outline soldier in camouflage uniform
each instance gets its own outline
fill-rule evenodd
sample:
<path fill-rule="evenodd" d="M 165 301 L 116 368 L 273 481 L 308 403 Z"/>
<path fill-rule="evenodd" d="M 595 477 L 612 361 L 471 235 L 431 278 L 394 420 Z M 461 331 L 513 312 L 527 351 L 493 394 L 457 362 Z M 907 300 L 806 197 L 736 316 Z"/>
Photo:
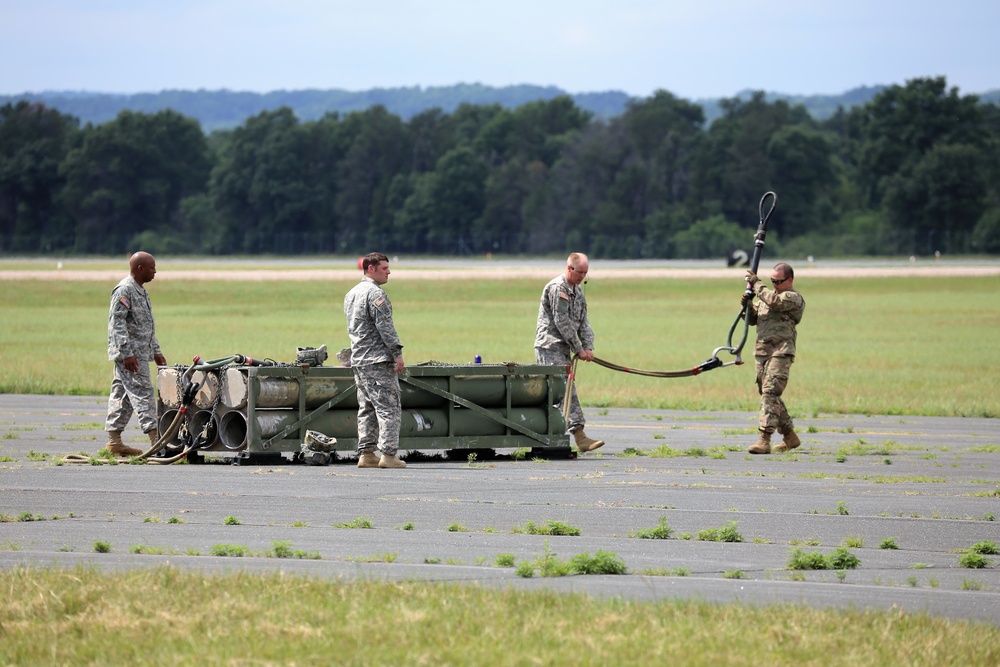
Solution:
<path fill-rule="evenodd" d="M 398 374 L 405 370 L 401 344 L 392 320 L 392 306 L 381 286 L 387 282 L 390 274 L 388 258 L 382 253 L 371 253 L 362 258 L 363 280 L 346 294 L 344 301 L 344 308 L 351 345 L 350 363 L 356 382 L 359 405 L 358 416 L 358 468 L 403 468 L 406 464 L 397 457 L 401 420 L 401 395 Z M 381 458 L 376 453 L 376 448 L 381 451 Z"/>
<path fill-rule="evenodd" d="M 108 324 L 108 357 L 114 364 L 114 374 L 108 404 L 106 427 L 108 438 L 106 449 L 117 456 L 139 456 L 143 451 L 124 445 L 121 436 L 134 411 L 138 414 L 140 427 L 148 436 L 152 445 L 159 439 L 156 408 L 149 362 L 153 361 L 161 367 L 167 364 L 156 337 L 154 321 L 148 294 L 143 286 L 154 279 L 156 272 L 155 260 L 149 253 L 137 252 L 130 259 L 130 274 L 115 287 L 111 294 Z"/>
<path fill-rule="evenodd" d="M 780 262 L 771 271 L 772 290 L 767 289 L 753 272 L 748 271 L 745 280 L 759 300 L 748 311 L 748 324 L 757 326 L 757 339 L 755 349 L 756 381 L 761 398 L 758 440 L 747 450 L 752 454 L 767 454 L 772 451 L 770 440 L 775 431 L 783 435 L 783 441 L 774 447 L 774 452 L 784 452 L 796 448 L 801 444 L 782 398 L 783 392 L 787 385 L 790 368 L 796 354 L 796 327 L 802 318 L 805 306 L 804 298 L 793 289 L 794 273 L 790 265 Z M 753 299 L 753 295 L 745 294 L 742 301 L 744 307 Z"/>
<path fill-rule="evenodd" d="M 542 292 L 534 346 L 537 363 L 549 365 L 569 365 L 574 354 L 584 361 L 593 361 L 594 333 L 588 321 L 586 299 L 580 284 L 585 281 L 589 270 L 589 261 L 586 255 L 574 252 L 568 257 L 566 272 L 548 283 Z M 580 452 L 591 451 L 604 445 L 604 441 L 589 438 L 584 432 L 585 421 L 574 383 L 572 390 L 568 427 Z"/>

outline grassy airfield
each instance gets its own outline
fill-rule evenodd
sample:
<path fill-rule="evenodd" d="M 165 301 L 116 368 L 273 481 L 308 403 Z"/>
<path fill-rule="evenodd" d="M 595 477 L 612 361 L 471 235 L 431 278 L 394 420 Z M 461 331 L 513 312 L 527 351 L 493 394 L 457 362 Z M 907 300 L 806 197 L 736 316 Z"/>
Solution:
<path fill-rule="evenodd" d="M 993 342 L 1000 324 L 1000 276 L 958 277 L 811 278 L 805 273 L 795 283 L 808 301 L 786 401 L 797 414 L 846 413 L 1000 417 L 1000 398 L 995 391 L 1000 350 Z M 296 346 L 328 345 L 332 353 L 348 344 L 342 312 L 342 297 L 357 280 L 312 281 L 271 279 L 258 281 L 170 280 L 167 268 L 150 286 L 159 340 L 170 364 L 189 364 L 196 354 L 208 360 L 236 354 L 293 362 Z M 590 281 L 587 295 L 598 356 L 619 365 L 652 370 L 677 370 L 695 366 L 724 344 L 738 312 L 741 289 L 738 272 L 732 279 L 666 278 L 645 278 L 639 269 L 633 276 Z M 0 393 L 101 395 L 106 392 L 112 370 L 106 358 L 107 299 L 115 281 L 18 280 L 5 282 L 4 325 L 0 330 Z M 387 286 L 408 365 L 431 360 L 461 365 L 480 355 L 485 363 L 534 363 L 532 344 L 542 279 L 475 280 L 475 271 L 455 271 L 452 280 L 424 280 L 396 270 Z M 741 366 L 718 369 L 686 380 L 646 378 L 582 364 L 577 377 L 584 405 L 603 407 L 751 410 L 756 409 L 751 328 Z M 744 328 L 738 326 L 733 342 L 741 340 Z"/>

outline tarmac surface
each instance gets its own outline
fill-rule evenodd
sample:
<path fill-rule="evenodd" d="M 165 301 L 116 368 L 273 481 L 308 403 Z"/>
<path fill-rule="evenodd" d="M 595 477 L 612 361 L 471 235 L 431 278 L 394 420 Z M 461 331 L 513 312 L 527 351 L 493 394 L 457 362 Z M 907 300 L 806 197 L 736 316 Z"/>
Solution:
<path fill-rule="evenodd" d="M 964 550 L 986 541 L 1000 544 L 1000 420 L 848 415 L 799 416 L 796 426 L 804 445 L 790 454 L 751 456 L 745 450 L 755 437 L 755 413 L 612 409 L 587 409 L 589 435 L 607 440 L 607 446 L 574 459 L 513 459 L 505 449 L 496 457 L 445 457 L 429 451 L 402 470 L 357 469 L 350 455 L 328 466 L 306 466 L 286 459 L 230 465 L 227 456 L 208 454 L 206 465 L 62 465 L 65 454 L 94 453 L 104 444 L 105 397 L 0 395 L 0 567 L 90 565 L 111 571 L 165 564 L 198 571 L 279 571 L 316 577 L 405 579 L 566 591 L 637 600 L 686 598 L 757 605 L 791 601 L 817 607 L 897 610 L 1000 624 L 1000 555 L 987 555 L 989 566 L 975 570 L 959 564 Z M 513 554 L 519 564 L 550 552 L 561 560 L 604 550 L 623 558 L 628 574 L 523 578 L 495 562 L 499 554 Z M 861 564 L 845 571 L 787 569 L 795 549 L 826 554 L 849 543 Z M 580 536 L 527 534 L 527 523 L 579 528 Z M 742 542 L 698 540 L 701 530 L 733 528 Z M 279 542 L 320 559 L 264 557 Z M 637 531 L 656 528 L 663 517 L 672 532 L 669 539 L 639 539 Z M 254 555 L 235 557 L 210 555 L 217 545 L 243 545 Z M 138 448 L 148 441 L 131 425 L 125 440 Z M 339 527 L 361 518 L 371 522 L 372 529 Z M 95 552 L 96 541 L 111 545 L 108 554 Z"/>

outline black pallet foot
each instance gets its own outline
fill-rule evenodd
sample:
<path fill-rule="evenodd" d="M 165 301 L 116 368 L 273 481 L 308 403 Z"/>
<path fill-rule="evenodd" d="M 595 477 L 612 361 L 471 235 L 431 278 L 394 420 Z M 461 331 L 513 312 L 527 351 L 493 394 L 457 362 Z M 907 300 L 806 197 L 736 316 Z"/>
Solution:
<path fill-rule="evenodd" d="M 559 459 L 567 459 L 572 460 L 577 458 L 577 452 L 570 447 L 537 447 L 531 449 L 531 457 L 536 458 Z"/>
<path fill-rule="evenodd" d="M 233 456 L 230 462 L 233 466 L 248 465 L 272 465 L 285 463 L 285 460 L 281 453 L 253 453 L 242 451 Z"/>

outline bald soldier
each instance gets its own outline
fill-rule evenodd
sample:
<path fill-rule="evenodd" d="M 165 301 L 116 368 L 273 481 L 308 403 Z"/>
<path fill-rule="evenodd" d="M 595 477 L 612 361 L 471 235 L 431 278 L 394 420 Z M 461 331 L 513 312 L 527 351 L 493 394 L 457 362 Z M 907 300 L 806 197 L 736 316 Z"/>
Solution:
<path fill-rule="evenodd" d="M 571 253 L 568 258 L 565 273 L 551 280 L 544 288 L 541 297 L 536 329 L 536 337 L 534 345 L 537 363 L 549 365 L 569 365 L 574 354 L 584 361 L 592 361 L 595 336 L 588 319 L 586 298 L 580 285 L 585 282 L 589 271 L 589 259 L 584 253 Z M 574 384 L 571 395 L 568 429 L 574 436 L 575 443 L 582 454 L 605 445 L 604 441 L 590 438 L 584 433 L 585 419 Z"/>
<path fill-rule="evenodd" d="M 138 413 L 139 425 L 153 445 L 159 439 L 156 408 L 149 362 L 154 361 L 159 367 L 167 364 L 156 337 L 154 321 L 149 296 L 143 285 L 155 279 L 156 263 L 152 255 L 145 252 L 137 252 L 130 257 L 130 275 L 124 278 L 111 293 L 108 327 L 108 357 L 115 365 L 108 405 L 106 428 L 108 435 L 107 450 L 117 456 L 139 456 L 143 451 L 125 445 L 122 440 L 122 433 L 134 412 Z"/>

